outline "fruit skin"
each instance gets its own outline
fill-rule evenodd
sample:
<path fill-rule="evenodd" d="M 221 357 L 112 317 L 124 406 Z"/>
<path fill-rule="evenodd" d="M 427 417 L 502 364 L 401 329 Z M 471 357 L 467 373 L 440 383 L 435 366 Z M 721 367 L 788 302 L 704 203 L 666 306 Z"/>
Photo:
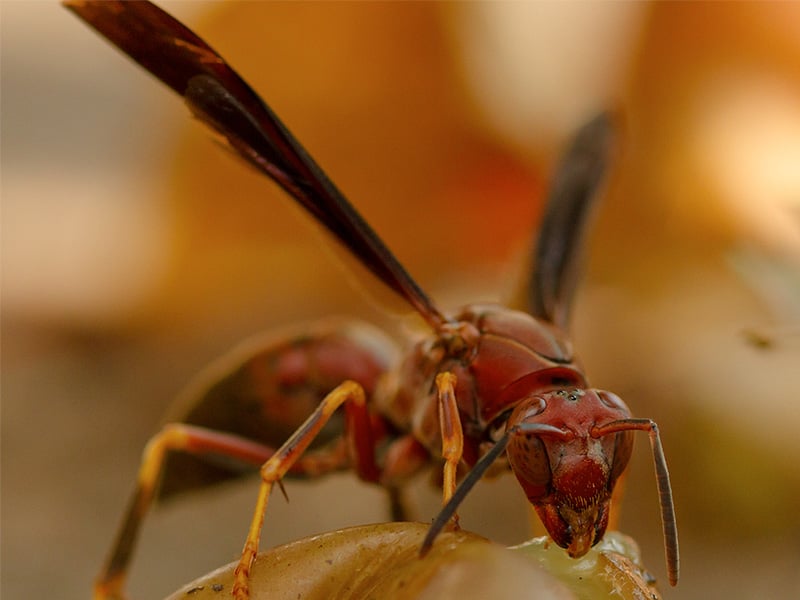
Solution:
<path fill-rule="evenodd" d="M 473 533 L 463 531 L 442 533 L 425 559 L 418 559 L 419 548 L 428 528 L 427 524 L 402 522 L 359 526 L 308 537 L 261 553 L 253 565 L 250 586 L 252 600 L 283 600 L 374 599 L 497 598 L 546 600 L 601 599 L 615 593 L 622 599 L 660 599 L 648 575 L 638 565 L 638 551 L 634 541 L 614 531 L 580 560 L 570 559 L 547 538 L 537 538 L 514 548 L 505 548 Z M 224 600 L 230 597 L 234 562 L 191 582 L 165 600 Z"/>

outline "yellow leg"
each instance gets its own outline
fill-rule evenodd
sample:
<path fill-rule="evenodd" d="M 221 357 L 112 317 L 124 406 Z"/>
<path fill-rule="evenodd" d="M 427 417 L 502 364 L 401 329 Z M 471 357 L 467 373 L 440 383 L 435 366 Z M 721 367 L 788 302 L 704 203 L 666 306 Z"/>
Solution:
<path fill-rule="evenodd" d="M 234 572 L 234 580 L 233 595 L 236 600 L 249 600 L 249 577 L 252 564 L 258 552 L 260 536 L 270 493 L 273 485 L 281 480 L 312 442 L 338 407 L 350 399 L 357 409 L 363 410 L 366 406 L 364 392 L 360 385 L 350 380 L 341 384 L 326 396 L 314 412 L 301 426 L 264 464 L 261 469 L 262 480 L 254 513 L 240 560 Z"/>
<path fill-rule="evenodd" d="M 260 465 L 274 452 L 272 448 L 232 435 L 183 424 L 168 424 L 148 442 L 144 451 L 135 489 L 126 514 L 111 552 L 95 583 L 94 600 L 120 600 L 125 597 L 124 590 L 128 568 L 142 522 L 153 501 L 167 453 L 173 451 L 180 451 L 196 454 L 217 453 Z"/>
<path fill-rule="evenodd" d="M 612 497 L 610 505 L 610 511 L 608 525 L 607 529 L 610 531 L 618 531 L 621 512 L 622 501 L 625 492 L 627 475 L 627 470 L 618 478 L 612 493 Z"/>
<path fill-rule="evenodd" d="M 438 374 L 435 381 L 437 389 L 439 413 L 442 441 L 442 455 L 445 460 L 443 478 L 443 506 L 447 503 L 455 492 L 456 484 L 457 468 L 461 460 L 463 452 L 463 434 L 454 389 L 456 381 L 455 375 L 449 372 Z M 458 529 L 458 517 L 455 513 L 452 518 L 452 526 Z"/>

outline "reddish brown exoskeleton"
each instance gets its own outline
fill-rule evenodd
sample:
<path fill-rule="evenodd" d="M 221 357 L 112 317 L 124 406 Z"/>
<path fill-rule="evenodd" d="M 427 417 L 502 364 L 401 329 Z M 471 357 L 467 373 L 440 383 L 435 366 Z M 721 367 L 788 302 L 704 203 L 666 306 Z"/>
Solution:
<path fill-rule="evenodd" d="M 354 323 L 325 327 L 302 336 L 260 343 L 231 362 L 229 368 L 200 389 L 181 423 L 168 424 L 147 446 L 132 502 L 110 557 L 96 585 L 96 598 L 121 597 L 126 571 L 143 516 L 157 492 L 160 476 L 175 453 L 222 456 L 261 466 L 261 484 L 254 516 L 236 572 L 235 598 L 247 599 L 249 570 L 256 553 L 270 489 L 286 475 L 311 476 L 352 467 L 361 479 L 387 487 L 394 502 L 396 517 L 402 515 L 398 491 L 408 477 L 444 456 L 443 508 L 421 550 L 423 555 L 445 524 L 455 521 L 456 506 L 491 464 L 506 460 L 554 541 L 578 558 L 600 540 L 607 528 L 612 490 L 631 457 L 633 431 L 649 432 L 659 488 L 670 584 L 678 580 L 678 545 L 669 479 L 656 424 L 648 419 L 635 419 L 617 395 L 590 388 L 564 332 L 567 326 L 584 228 L 605 166 L 612 129 L 608 115 L 595 118 L 580 130 L 556 172 L 535 254 L 536 266 L 529 290 L 529 314 L 496 305 L 471 304 L 451 315 L 441 312 L 270 109 L 216 52 L 187 28 L 149 2 L 67 2 L 68 8 L 184 98 L 193 114 L 227 140 L 233 150 L 284 189 L 386 285 L 407 301 L 423 318 L 433 333 L 415 344 L 397 366 L 389 364 L 376 339 Z M 457 489 L 456 474 L 462 464 L 472 469 Z M 337 423 L 337 409 L 344 404 L 344 423 Z"/>

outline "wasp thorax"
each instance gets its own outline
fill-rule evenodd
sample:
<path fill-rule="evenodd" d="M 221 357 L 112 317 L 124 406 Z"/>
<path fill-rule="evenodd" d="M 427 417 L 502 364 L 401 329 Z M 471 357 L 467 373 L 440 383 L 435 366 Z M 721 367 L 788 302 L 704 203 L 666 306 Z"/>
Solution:
<path fill-rule="evenodd" d="M 447 355 L 452 358 L 459 358 L 463 360 L 468 360 L 476 353 L 481 334 L 474 324 L 464 321 L 444 324 L 439 333 L 439 339 Z"/>

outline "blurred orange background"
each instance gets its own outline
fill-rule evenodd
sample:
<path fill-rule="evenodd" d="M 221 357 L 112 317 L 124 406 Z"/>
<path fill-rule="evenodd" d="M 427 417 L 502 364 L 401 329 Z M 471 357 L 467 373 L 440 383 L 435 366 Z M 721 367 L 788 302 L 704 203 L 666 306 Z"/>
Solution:
<path fill-rule="evenodd" d="M 552 164 L 569 133 L 594 112 L 611 104 L 623 114 L 622 146 L 587 250 L 589 258 L 573 326 L 575 343 L 594 385 L 619 393 L 635 413 L 659 421 L 673 478 L 683 553 L 680 587 L 663 591 L 666 598 L 757 598 L 797 596 L 798 541 L 800 338 L 800 3 L 513 3 L 171 3 L 163 4 L 210 42 L 267 100 L 429 292 L 446 308 L 477 300 L 509 298 L 521 282 Z M 366 319 L 400 336 L 408 310 L 379 289 L 280 193 L 213 143 L 175 98 L 59 7 L 42 3 L 2 2 L 3 167 L 2 394 L 2 591 L 10 597 L 88 597 L 91 579 L 110 543 L 146 441 L 179 388 L 211 359 L 256 331 L 336 313 Z M 149 520 L 133 572 L 131 597 L 157 597 L 237 554 L 256 494 L 252 481 L 166 505 Z M 319 484 L 290 484 L 291 504 L 274 501 L 266 520 L 266 546 L 342 526 L 386 518 L 379 492 L 338 475 Z M 622 528 L 640 542 L 648 568 L 664 579 L 656 494 L 647 444 L 640 439 L 629 478 Z M 478 487 L 461 517 L 465 526 L 506 544 L 528 537 L 524 499 L 508 477 Z M 438 496 L 422 481 L 414 492 L 422 521 L 434 514 Z M 347 494 L 347 508 L 331 507 L 330 496 Z"/>

